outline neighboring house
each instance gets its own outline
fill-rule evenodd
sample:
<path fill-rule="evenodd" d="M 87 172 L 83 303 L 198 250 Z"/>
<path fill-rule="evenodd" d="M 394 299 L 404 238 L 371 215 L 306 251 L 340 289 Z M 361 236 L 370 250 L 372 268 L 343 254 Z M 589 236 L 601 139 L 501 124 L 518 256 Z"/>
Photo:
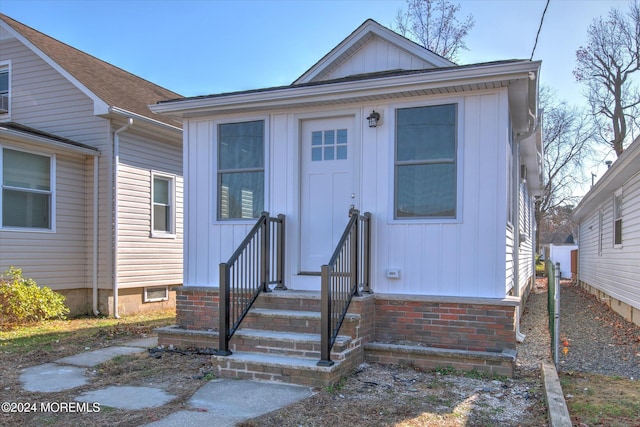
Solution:
<path fill-rule="evenodd" d="M 640 326 L 640 138 L 636 138 L 583 198 L 573 212 L 573 220 L 579 225 L 578 276 L 578 283 L 628 320 Z"/>
<path fill-rule="evenodd" d="M 561 275 L 562 278 L 572 278 L 572 261 L 571 263 L 572 252 L 578 249 L 578 245 L 574 241 L 573 235 L 571 234 L 560 232 L 554 232 L 552 233 L 540 233 L 540 247 L 545 259 L 549 259 L 553 263 L 560 263 Z"/>
<path fill-rule="evenodd" d="M 515 60 L 458 66 L 369 19 L 290 86 L 180 99 L 151 106 L 151 110 L 183 121 L 185 133 L 185 281 L 177 296 L 178 328 L 161 333 L 161 343 L 181 345 L 216 346 L 220 262 L 226 262 L 248 233 L 262 211 L 285 215 L 284 282 L 289 291 L 273 292 L 263 297 L 300 301 L 321 290 L 321 265 L 327 264 L 347 224 L 351 206 L 371 214 L 369 287 L 374 293 L 354 300 L 363 311 L 351 351 L 360 360 L 419 361 L 418 353 L 440 349 L 448 355 L 443 364 L 510 374 L 518 332 L 519 311 L 534 279 L 534 230 L 533 199 L 540 191 L 542 153 L 538 104 L 539 61 Z M 255 352 L 259 346 L 236 344 L 232 338 L 233 361 L 243 357 L 240 348 Z M 382 349 L 395 345 L 401 346 L 380 356 Z M 461 362 L 461 358 L 472 356 L 479 360 Z M 312 307 L 311 300 L 296 305 Z M 303 331 L 320 333 L 311 327 Z M 242 364 L 245 373 L 252 369 Z"/>
<path fill-rule="evenodd" d="M 65 294 L 73 314 L 93 312 L 114 315 L 172 305 L 169 286 L 182 283 L 182 135 L 180 123 L 152 113 L 146 105 L 180 96 L 142 79 L 43 34 L 4 15 L 0 15 L 0 183 L 0 271 L 14 265 L 38 283 Z"/>

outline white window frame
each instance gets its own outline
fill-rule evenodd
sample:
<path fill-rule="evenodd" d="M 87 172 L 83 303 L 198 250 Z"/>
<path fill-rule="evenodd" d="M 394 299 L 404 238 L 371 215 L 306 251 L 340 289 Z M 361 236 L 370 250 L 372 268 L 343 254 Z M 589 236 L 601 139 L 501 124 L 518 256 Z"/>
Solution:
<path fill-rule="evenodd" d="M 8 145 L 0 145 L 0 230 L 4 231 L 21 232 L 52 233 L 56 232 L 56 173 L 56 157 L 55 153 L 50 153 L 34 150 L 28 150 Z M 50 223 L 48 228 L 22 227 L 8 226 L 4 226 L 4 221 L 2 217 L 3 213 L 3 191 L 5 187 L 4 182 L 3 159 L 5 149 L 46 157 L 50 158 L 50 175 L 49 179 L 50 185 L 50 189 L 47 193 L 50 197 L 49 215 Z"/>
<path fill-rule="evenodd" d="M 603 228 L 604 218 L 604 214 L 602 209 L 599 209 L 598 212 L 598 237 L 597 235 L 598 241 L 598 256 L 602 256 L 603 243 L 604 237 Z"/>
<path fill-rule="evenodd" d="M 219 134 L 219 126 L 225 124 L 243 123 L 248 122 L 263 121 L 264 127 L 263 153 L 264 159 L 263 167 L 264 181 L 263 183 L 264 187 L 264 202 L 263 211 L 268 211 L 269 199 L 269 183 L 270 165 L 269 161 L 270 145 L 270 123 L 269 116 L 263 115 L 255 116 L 236 116 L 210 122 L 212 138 L 211 162 L 212 168 L 212 188 L 213 194 L 211 206 L 213 210 L 211 216 L 212 224 L 223 224 L 227 225 L 255 223 L 258 218 L 240 219 L 242 218 L 223 219 L 219 218 L 219 206 L 220 172 L 218 168 Z"/>
<path fill-rule="evenodd" d="M 177 176 L 160 172 L 152 171 L 151 176 L 150 210 L 151 212 L 150 236 L 153 238 L 176 238 L 176 182 Z M 154 199 L 155 189 L 155 180 L 156 178 L 168 181 L 169 183 L 168 188 L 170 193 L 168 198 L 169 202 L 169 211 L 170 215 L 169 226 L 169 231 L 155 230 L 155 210 L 154 208 L 156 204 Z"/>
<path fill-rule="evenodd" d="M 11 116 L 12 94 L 12 89 L 11 78 L 12 76 L 11 61 L 0 61 L 0 72 L 6 71 L 8 75 L 8 89 L 7 93 L 8 101 L 8 113 L 0 113 L 0 120 L 4 121 L 9 120 Z"/>
<path fill-rule="evenodd" d="M 158 286 L 156 287 L 145 287 L 144 289 L 144 293 L 143 302 L 146 303 L 156 302 L 167 301 L 169 298 L 169 291 L 168 286 Z M 164 290 L 165 295 L 164 297 L 156 298 L 150 298 L 148 295 L 149 290 Z"/>
<path fill-rule="evenodd" d="M 623 232 L 622 228 L 623 224 L 623 195 L 622 190 L 618 190 L 620 191 L 615 192 L 613 199 L 613 219 L 612 223 L 613 241 L 613 248 L 623 248 Z M 616 230 L 618 221 L 620 224 L 620 231 L 618 236 Z M 619 244 L 617 241 L 616 237 L 620 237 L 619 238 Z"/>
<path fill-rule="evenodd" d="M 460 97 L 446 97 L 442 98 L 395 104 L 390 105 L 390 116 L 386 121 L 389 126 L 389 141 L 390 169 L 392 172 L 389 177 L 389 206 L 391 206 L 388 215 L 388 222 L 392 224 L 414 224 L 418 223 L 433 224 L 463 223 L 463 173 L 464 167 L 463 160 L 464 132 L 464 98 Z M 395 171 L 396 165 L 396 111 L 399 109 L 456 104 L 456 125 L 457 129 L 456 138 L 456 156 L 455 160 L 456 168 L 456 213 L 455 217 L 447 218 L 415 217 L 417 218 L 396 218 L 396 181 Z"/>

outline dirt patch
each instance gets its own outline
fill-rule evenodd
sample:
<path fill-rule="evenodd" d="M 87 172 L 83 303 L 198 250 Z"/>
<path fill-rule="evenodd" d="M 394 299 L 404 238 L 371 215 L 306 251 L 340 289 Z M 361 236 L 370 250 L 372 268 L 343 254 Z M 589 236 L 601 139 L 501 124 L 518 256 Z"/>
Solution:
<path fill-rule="evenodd" d="M 373 365 L 365 364 L 359 367 L 354 374 L 334 387 L 320 390 L 312 397 L 280 410 L 240 424 L 243 427 L 281 426 L 285 427 L 312 426 L 431 426 L 535 426 L 546 425 L 546 411 L 543 400 L 540 381 L 536 378 L 502 379 L 477 378 L 477 373 L 468 373 L 469 376 L 449 375 L 452 371 L 445 369 L 434 372 L 425 372 L 406 367 Z"/>

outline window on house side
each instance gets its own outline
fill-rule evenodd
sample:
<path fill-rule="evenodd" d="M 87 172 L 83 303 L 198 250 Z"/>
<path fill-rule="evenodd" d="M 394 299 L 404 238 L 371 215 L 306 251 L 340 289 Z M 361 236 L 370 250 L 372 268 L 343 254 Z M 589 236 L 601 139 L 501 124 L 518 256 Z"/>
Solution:
<path fill-rule="evenodd" d="M 0 114 L 7 114 L 9 111 L 9 70 L 6 68 L 0 70 Z"/>
<path fill-rule="evenodd" d="M 250 122 L 218 124 L 218 219 L 224 220 L 235 219 L 249 219 L 258 218 L 264 209 L 264 121 L 253 121 Z"/>
<path fill-rule="evenodd" d="M 622 245 L 622 193 L 614 195 L 614 245 L 617 246 Z"/>
<path fill-rule="evenodd" d="M 395 219 L 432 218 L 455 218 L 457 213 L 457 167 L 456 163 L 457 143 L 457 104 L 398 109 L 396 115 L 395 170 Z"/>
<path fill-rule="evenodd" d="M 153 174 L 153 178 L 152 191 L 153 192 L 152 235 L 166 234 L 167 235 L 173 235 L 175 232 L 174 228 L 175 224 L 175 217 L 174 178 L 163 176 Z"/>
<path fill-rule="evenodd" d="M 2 152 L 2 227 L 17 228 L 51 229 L 52 195 L 52 157 L 4 148 Z"/>
<path fill-rule="evenodd" d="M 603 241 L 604 237 L 603 228 L 603 213 L 601 209 L 598 213 L 598 255 L 601 256 L 602 254 Z"/>

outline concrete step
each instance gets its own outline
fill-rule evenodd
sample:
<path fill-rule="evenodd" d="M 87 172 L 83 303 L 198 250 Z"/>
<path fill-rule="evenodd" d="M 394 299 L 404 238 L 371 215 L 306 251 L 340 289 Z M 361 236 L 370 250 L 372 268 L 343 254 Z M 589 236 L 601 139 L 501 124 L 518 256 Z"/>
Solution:
<path fill-rule="evenodd" d="M 261 353 L 237 352 L 227 356 L 212 356 L 212 363 L 215 369 L 215 374 L 222 378 L 229 378 L 274 381 L 316 387 L 327 387 L 335 384 L 344 376 L 348 375 L 360 361 L 353 357 L 348 361 L 336 361 L 334 365 L 327 367 L 317 366 L 318 359 L 274 355 Z"/>
<path fill-rule="evenodd" d="M 321 356 L 321 339 L 320 334 L 298 333 L 264 330 L 259 330 L 243 328 L 235 332 L 230 342 L 230 350 L 235 353 L 239 351 L 244 352 L 254 352 L 288 356 L 311 358 L 319 360 Z M 340 360 L 344 358 L 343 352 L 348 349 L 352 341 L 351 336 L 339 335 L 336 340 L 332 349 L 332 360 Z"/>
<path fill-rule="evenodd" d="M 314 311 L 286 310 L 259 308 L 253 308 L 249 312 L 241 324 L 243 328 L 258 330 L 269 330 L 287 332 L 315 334 L 320 334 L 321 328 L 321 316 L 320 312 Z M 359 324 L 360 316 L 357 314 L 347 314 L 343 322 L 340 332 L 341 335 L 347 335 L 354 338 L 357 337 L 357 328 Z"/>
<path fill-rule="evenodd" d="M 285 291 L 275 291 L 268 293 L 261 293 L 255 303 L 255 308 L 277 309 L 286 310 L 315 311 L 321 312 L 321 297 L 320 292 L 316 291 L 287 290 Z"/>

